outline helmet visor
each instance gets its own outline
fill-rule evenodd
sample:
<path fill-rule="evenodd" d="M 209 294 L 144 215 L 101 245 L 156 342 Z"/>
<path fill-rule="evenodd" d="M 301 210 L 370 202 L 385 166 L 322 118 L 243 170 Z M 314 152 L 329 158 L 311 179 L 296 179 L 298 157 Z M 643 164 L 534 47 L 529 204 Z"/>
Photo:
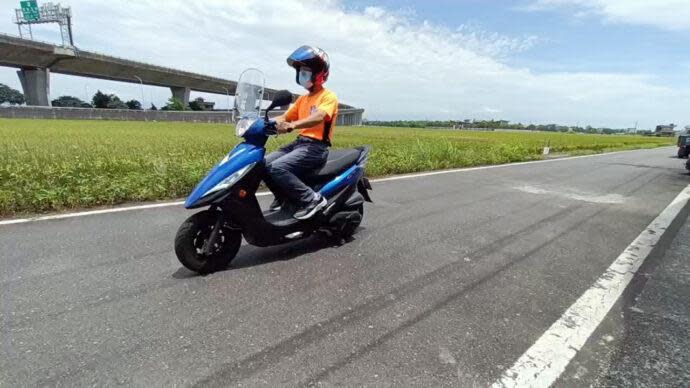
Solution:
<path fill-rule="evenodd" d="M 316 54 L 313 49 L 309 46 L 304 45 L 300 47 L 292 53 L 288 59 L 288 63 L 292 66 L 295 66 L 292 64 L 296 62 L 299 63 L 303 63 L 315 58 Z"/>

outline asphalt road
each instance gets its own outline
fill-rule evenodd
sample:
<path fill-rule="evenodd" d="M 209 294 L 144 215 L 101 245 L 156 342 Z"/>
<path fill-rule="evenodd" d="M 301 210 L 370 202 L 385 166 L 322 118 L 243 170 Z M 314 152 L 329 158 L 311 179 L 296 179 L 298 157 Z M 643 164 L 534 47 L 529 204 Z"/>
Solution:
<path fill-rule="evenodd" d="M 690 220 L 685 214 L 686 222 L 680 228 L 663 255 L 641 271 L 640 278 L 644 278 L 644 286 L 637 289 L 634 295 L 622 310 L 623 326 L 625 330 L 623 334 L 609 334 L 620 339 L 611 349 L 607 359 L 603 363 L 596 381 L 597 387 L 628 387 L 632 386 L 667 387 L 686 387 L 690 385 L 690 308 L 690 238 Z M 600 351 L 599 354 L 606 355 L 607 351 Z"/>
<path fill-rule="evenodd" d="M 242 247 L 231 268 L 202 278 L 181 267 L 174 255 L 172 241 L 178 225 L 191 213 L 178 206 L 0 226 L 0 386 L 74 385 L 128 385 L 151 386 L 188 385 L 326 385 L 485 386 L 496 380 L 600 275 L 690 181 L 672 148 L 667 148 L 444 174 L 374 184 L 374 204 L 366 206 L 364 221 L 354 240 L 339 247 L 314 238 L 274 248 Z"/>

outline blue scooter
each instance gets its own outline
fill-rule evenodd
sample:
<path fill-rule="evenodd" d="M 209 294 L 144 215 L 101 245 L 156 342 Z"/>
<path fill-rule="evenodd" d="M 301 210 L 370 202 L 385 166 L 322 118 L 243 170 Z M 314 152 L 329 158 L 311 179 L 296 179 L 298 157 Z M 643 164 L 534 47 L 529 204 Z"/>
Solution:
<path fill-rule="evenodd" d="M 265 175 L 265 144 L 270 135 L 277 135 L 276 122 L 269 119 L 268 112 L 277 107 L 290 105 L 293 95 L 287 91 L 278 91 L 275 95 L 263 118 L 259 116 L 261 102 L 263 98 L 263 76 L 257 69 L 246 70 L 238 82 L 236 94 L 236 108 L 242 115 L 236 126 L 237 135 L 244 138 L 244 142 L 240 143 L 220 161 L 196 187 L 185 202 L 185 208 L 190 209 L 205 207 L 209 208 L 190 216 L 180 227 L 175 238 L 175 253 L 183 266 L 198 273 L 205 274 L 226 268 L 239 250 L 243 236 L 249 244 L 262 247 L 280 244 L 306 237 L 318 231 L 348 239 L 355 233 L 363 218 L 365 201 L 372 202 L 368 192 L 372 188 L 364 174 L 370 148 L 366 146 L 329 152 L 328 160 L 322 168 L 301 179 L 327 199 L 329 204 L 323 210 L 307 220 L 298 220 L 293 217 L 295 206 L 287 204 L 276 211 L 262 211 L 256 197 L 257 190 Z M 250 75 L 254 75 L 254 82 L 245 81 Z"/>

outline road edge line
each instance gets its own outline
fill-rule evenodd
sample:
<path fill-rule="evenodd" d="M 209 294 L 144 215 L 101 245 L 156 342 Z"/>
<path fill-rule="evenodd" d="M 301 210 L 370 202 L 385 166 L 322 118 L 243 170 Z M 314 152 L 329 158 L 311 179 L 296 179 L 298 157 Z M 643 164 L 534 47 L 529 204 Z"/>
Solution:
<path fill-rule="evenodd" d="M 582 294 L 563 314 L 557 321 L 553 323 L 531 347 L 519 357 L 512 367 L 503 372 L 501 376 L 492 386 L 493 388 L 506 387 L 549 387 L 558 379 L 598 326 L 603 320 L 629 284 L 637 271 L 647 258 L 668 228 L 690 200 L 690 184 L 675 197 L 675 198 L 616 259 L 591 287 Z"/>

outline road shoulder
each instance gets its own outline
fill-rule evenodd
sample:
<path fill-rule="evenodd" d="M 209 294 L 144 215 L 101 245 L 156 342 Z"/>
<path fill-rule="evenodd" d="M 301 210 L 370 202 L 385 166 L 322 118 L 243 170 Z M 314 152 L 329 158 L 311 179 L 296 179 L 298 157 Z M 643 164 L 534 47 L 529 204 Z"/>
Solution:
<path fill-rule="evenodd" d="M 690 363 L 690 314 L 690 220 L 690 204 L 679 215 L 648 259 L 639 270 L 628 289 L 568 367 L 555 386 L 593 386 L 600 387 L 623 386 L 688 386 L 690 382 L 690 372 L 687 367 Z"/>

